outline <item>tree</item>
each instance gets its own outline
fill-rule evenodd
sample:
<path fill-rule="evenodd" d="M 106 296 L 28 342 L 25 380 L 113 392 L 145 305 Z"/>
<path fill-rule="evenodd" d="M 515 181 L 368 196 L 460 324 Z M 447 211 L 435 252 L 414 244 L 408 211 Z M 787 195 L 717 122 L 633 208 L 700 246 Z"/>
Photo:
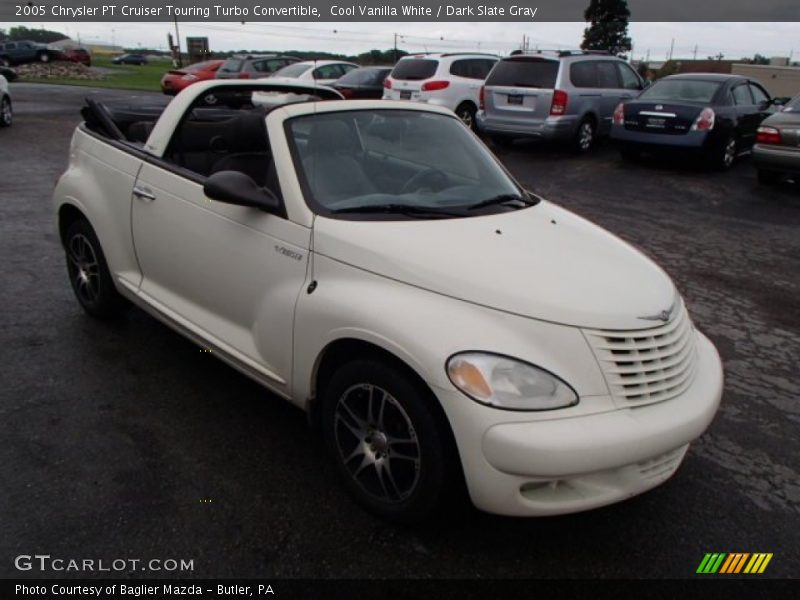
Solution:
<path fill-rule="evenodd" d="M 43 29 L 33 29 L 21 26 L 11 27 L 8 33 L 8 39 L 12 41 L 29 40 L 34 42 L 46 44 L 61 40 L 67 39 L 69 37 L 59 32 Z"/>
<path fill-rule="evenodd" d="M 615 55 L 623 54 L 631 49 L 631 38 L 627 35 L 628 21 L 630 14 L 626 0 L 590 0 L 590 3 L 584 14 L 585 20 L 590 24 L 584 31 L 584 38 L 580 48 L 587 50 L 604 50 Z"/>

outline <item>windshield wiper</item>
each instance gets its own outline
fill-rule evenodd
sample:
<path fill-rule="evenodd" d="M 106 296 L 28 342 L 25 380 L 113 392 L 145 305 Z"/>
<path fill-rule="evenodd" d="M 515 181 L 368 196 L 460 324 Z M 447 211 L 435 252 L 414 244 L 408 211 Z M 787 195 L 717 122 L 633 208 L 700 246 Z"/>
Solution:
<path fill-rule="evenodd" d="M 412 216 L 434 215 L 439 216 L 444 216 L 463 217 L 464 213 L 458 212 L 432 207 L 398 203 L 380 204 L 348 207 L 331 210 L 335 214 L 360 213 L 385 213 L 390 214 L 394 213 Z"/>
<path fill-rule="evenodd" d="M 535 205 L 538 201 L 538 200 L 529 197 L 511 193 L 497 195 L 467 207 L 467 210 L 474 210 L 486 207 L 505 204 L 513 202 L 521 202 L 526 207 Z"/>

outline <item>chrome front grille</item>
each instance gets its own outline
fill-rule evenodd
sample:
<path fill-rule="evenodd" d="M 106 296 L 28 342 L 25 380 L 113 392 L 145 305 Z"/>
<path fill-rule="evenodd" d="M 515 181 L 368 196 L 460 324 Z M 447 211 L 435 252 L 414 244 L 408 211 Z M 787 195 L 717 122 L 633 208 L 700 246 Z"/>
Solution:
<path fill-rule="evenodd" d="M 627 331 L 599 330 L 583 330 L 601 367 L 612 396 L 626 405 L 641 405 L 667 400 L 678 396 L 689 387 L 695 374 L 697 358 L 694 329 L 682 301 L 677 308 L 671 322 L 652 328 Z"/>

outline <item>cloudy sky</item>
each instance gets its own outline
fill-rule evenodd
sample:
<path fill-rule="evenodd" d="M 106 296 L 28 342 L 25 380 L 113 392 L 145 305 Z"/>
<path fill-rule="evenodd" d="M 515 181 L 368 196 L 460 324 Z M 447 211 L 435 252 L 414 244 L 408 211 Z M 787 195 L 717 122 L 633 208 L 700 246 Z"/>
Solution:
<path fill-rule="evenodd" d="M 187 36 L 208 36 L 212 50 L 266 49 L 275 50 L 315 50 L 355 54 L 375 48 L 385 49 L 393 46 L 395 32 L 398 36 L 398 47 L 409 52 L 475 50 L 505 54 L 519 46 L 524 35 L 529 36 L 531 48 L 566 48 L 579 46 L 584 23 L 365 23 L 349 22 L 327 23 L 278 23 L 250 22 L 244 23 L 183 22 L 179 24 L 182 41 Z M 794 61 L 800 59 L 800 23 L 647 23 L 631 23 L 630 30 L 634 45 L 634 58 L 644 58 L 648 52 L 651 60 L 665 60 L 674 38 L 674 58 L 692 58 L 697 46 L 697 58 L 723 53 L 726 58 L 737 59 L 759 53 L 766 56 L 792 56 Z M 30 27 L 43 27 L 63 32 L 71 37 L 94 42 L 111 42 L 128 47 L 166 47 L 166 34 L 174 29 L 172 23 L 13 23 Z M 0 23 L 0 28 L 13 25 Z"/>

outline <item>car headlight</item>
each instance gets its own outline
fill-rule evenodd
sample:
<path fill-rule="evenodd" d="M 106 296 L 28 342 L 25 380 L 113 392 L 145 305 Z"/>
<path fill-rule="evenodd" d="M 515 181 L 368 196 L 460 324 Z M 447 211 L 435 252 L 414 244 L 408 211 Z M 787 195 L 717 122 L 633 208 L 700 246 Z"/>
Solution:
<path fill-rule="evenodd" d="M 536 366 L 505 356 L 479 352 L 462 352 L 449 358 L 446 365 L 447 375 L 455 387 L 477 402 L 497 408 L 526 411 L 549 410 L 572 406 L 578 403 L 578 396 L 571 387 L 554 375 Z"/>

